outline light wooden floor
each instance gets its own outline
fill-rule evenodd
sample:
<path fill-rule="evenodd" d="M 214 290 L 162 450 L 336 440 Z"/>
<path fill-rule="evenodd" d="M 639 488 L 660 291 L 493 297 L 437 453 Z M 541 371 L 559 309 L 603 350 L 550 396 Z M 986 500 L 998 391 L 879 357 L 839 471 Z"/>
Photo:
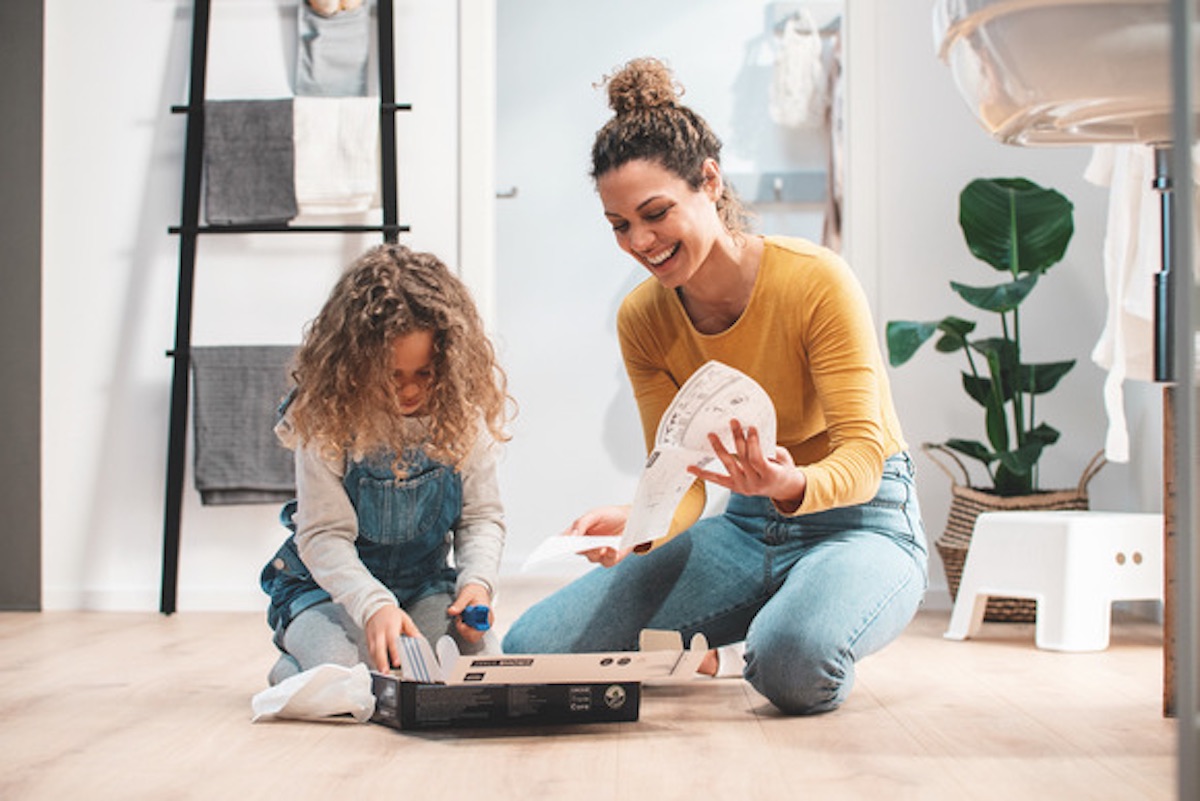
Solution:
<path fill-rule="evenodd" d="M 646 687 L 638 723 L 463 733 L 404 733 L 372 724 L 295 722 L 250 723 L 250 697 L 262 687 L 274 656 L 263 617 L 256 613 L 180 613 L 167 617 L 151 613 L 0 613 L 0 799 L 7 801 L 141 799 L 228 799 L 407 798 L 492 801 L 515 799 L 705 799 L 953 799 L 1120 799 L 1171 799 L 1175 793 L 1176 722 L 1161 715 L 1161 631 L 1155 624 L 1137 620 L 1117 622 L 1109 650 L 1092 654 L 1063 654 L 1035 649 L 1031 624 L 986 624 L 979 639 L 957 643 L 941 639 L 949 614 L 924 611 L 896 644 L 860 663 L 857 687 L 841 711 L 814 718 L 782 718 L 742 680 L 699 680 Z M 529 600 L 509 587 L 500 610 L 509 620 Z"/>

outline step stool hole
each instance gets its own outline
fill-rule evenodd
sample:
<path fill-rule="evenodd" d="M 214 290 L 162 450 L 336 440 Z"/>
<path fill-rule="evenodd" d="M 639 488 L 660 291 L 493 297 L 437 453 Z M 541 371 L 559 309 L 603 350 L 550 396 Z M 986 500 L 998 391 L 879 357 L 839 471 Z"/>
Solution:
<path fill-rule="evenodd" d="M 1119 565 L 1124 565 L 1126 561 L 1126 555 L 1122 552 L 1118 552 L 1116 555 L 1116 563 Z"/>

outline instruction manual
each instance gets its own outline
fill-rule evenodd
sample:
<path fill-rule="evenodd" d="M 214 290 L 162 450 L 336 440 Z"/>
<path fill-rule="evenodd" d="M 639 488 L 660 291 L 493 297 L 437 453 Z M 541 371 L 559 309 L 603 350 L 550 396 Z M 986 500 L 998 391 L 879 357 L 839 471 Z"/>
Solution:
<path fill-rule="evenodd" d="M 696 371 L 679 390 L 660 420 L 653 449 L 646 459 L 624 531 L 620 536 L 554 536 L 543 542 L 526 561 L 526 567 L 560 556 L 602 547 L 629 548 L 663 537 L 668 533 L 673 514 L 688 489 L 696 479 L 687 469 L 692 466 L 720 473 L 723 469 L 708 438 L 709 433 L 717 434 L 726 451 L 734 451 L 730 422 L 736 418 L 744 428 L 756 428 L 763 454 L 768 458 L 774 457 L 776 445 L 776 415 L 774 405 L 765 390 L 749 376 L 721 362 L 709 361 Z"/>

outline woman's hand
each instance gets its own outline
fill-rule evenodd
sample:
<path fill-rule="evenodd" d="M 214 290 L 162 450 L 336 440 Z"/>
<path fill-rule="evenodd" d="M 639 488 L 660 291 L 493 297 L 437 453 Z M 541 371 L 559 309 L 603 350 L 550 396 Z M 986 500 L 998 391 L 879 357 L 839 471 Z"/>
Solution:
<path fill-rule="evenodd" d="M 400 664 L 400 646 L 399 639 L 400 635 L 421 636 L 420 632 L 410 616 L 397 606 L 389 604 L 377 610 L 367 621 L 364 632 L 373 669 L 384 674 Z"/>
<path fill-rule="evenodd" d="M 481 641 L 485 635 L 485 631 L 479 630 L 464 623 L 459 615 L 469 606 L 476 605 L 488 607 L 488 618 L 489 624 L 494 623 L 494 614 L 491 608 L 490 592 L 483 586 L 478 584 L 465 584 L 452 605 L 447 608 L 447 615 L 456 618 L 455 623 L 458 634 L 465 640 L 472 643 Z"/>
<path fill-rule="evenodd" d="M 592 509 L 577 519 L 563 532 L 563 536 L 606 536 L 619 535 L 623 532 L 628 518 L 629 510 L 628 506 L 606 506 Z M 602 547 L 581 552 L 590 562 L 598 563 L 606 567 L 613 567 L 629 554 L 630 549 L 618 549 L 610 547 Z"/>
<path fill-rule="evenodd" d="M 688 471 L 696 477 L 726 488 L 735 493 L 769 497 L 784 512 L 794 511 L 803 500 L 806 484 L 804 473 L 794 463 L 787 449 L 777 447 L 772 458 L 766 458 L 762 451 L 757 429 L 753 427 L 745 428 L 735 419 L 730 424 L 734 448 L 732 452 L 725 449 L 718 435 L 714 432 L 708 435 L 714 451 L 729 475 L 724 475 L 696 467 L 689 467 Z"/>

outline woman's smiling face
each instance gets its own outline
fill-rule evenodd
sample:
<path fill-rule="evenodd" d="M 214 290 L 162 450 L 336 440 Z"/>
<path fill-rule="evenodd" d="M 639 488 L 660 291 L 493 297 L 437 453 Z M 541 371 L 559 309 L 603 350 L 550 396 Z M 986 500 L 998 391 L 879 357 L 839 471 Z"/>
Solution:
<path fill-rule="evenodd" d="M 666 288 L 673 289 L 683 286 L 692 278 L 708 256 L 714 241 L 723 229 L 716 209 L 715 200 L 720 194 L 720 178 L 715 163 L 705 165 L 706 180 L 699 190 L 694 190 L 679 176 L 655 162 L 639 159 L 630 161 L 600 176 L 596 183 L 606 218 L 611 224 L 619 246 L 646 267 Z"/>

